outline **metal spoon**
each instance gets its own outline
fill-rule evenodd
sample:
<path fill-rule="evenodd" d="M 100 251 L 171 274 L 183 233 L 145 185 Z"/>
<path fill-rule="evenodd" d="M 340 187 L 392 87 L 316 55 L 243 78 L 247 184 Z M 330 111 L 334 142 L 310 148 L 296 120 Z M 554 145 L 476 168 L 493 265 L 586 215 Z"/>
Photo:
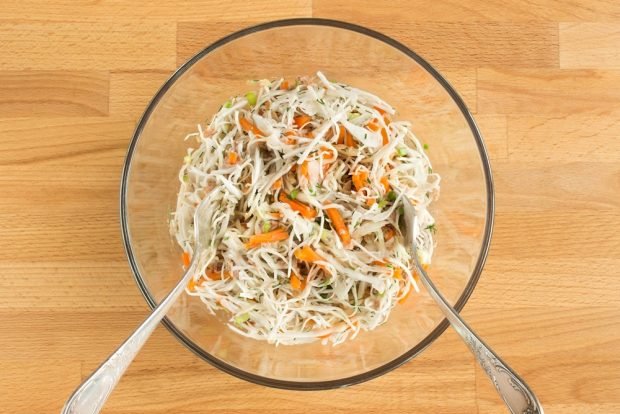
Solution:
<path fill-rule="evenodd" d="M 411 202 L 406 197 L 402 196 L 405 226 L 404 233 L 407 243 L 411 248 L 415 263 L 416 270 L 420 276 L 420 280 L 442 311 L 453 328 L 467 345 L 479 364 L 490 379 L 512 414 L 544 414 L 543 409 L 538 399 L 522 378 L 517 374 L 487 345 L 482 341 L 464 321 L 437 289 L 419 262 L 416 247 L 415 223 L 417 219 L 415 209 Z"/>
<path fill-rule="evenodd" d="M 199 255 L 195 253 L 188 268 L 179 282 L 134 332 L 101 365 L 75 390 L 66 403 L 61 414 L 98 414 L 111 393 L 126 370 L 159 323 L 184 290 L 193 275 L 198 262 L 197 258 Z M 199 213 L 207 203 L 206 197 L 195 210 L 194 217 L 194 238 L 195 242 L 194 252 L 200 251 L 201 247 L 199 236 Z"/>

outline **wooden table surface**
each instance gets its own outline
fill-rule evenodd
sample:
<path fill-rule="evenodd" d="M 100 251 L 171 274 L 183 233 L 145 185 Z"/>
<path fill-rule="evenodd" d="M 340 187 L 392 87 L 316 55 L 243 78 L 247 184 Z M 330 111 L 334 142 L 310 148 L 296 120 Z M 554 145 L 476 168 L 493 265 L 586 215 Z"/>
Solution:
<path fill-rule="evenodd" d="M 118 198 L 122 162 L 134 127 L 149 98 L 179 64 L 217 38 L 251 24 L 288 17 L 326 17 L 351 21 L 389 34 L 421 54 L 447 76 L 468 103 L 489 142 L 496 187 L 497 210 L 494 237 L 485 271 L 463 314 L 479 333 L 528 380 L 549 413 L 619 413 L 620 405 L 620 3 L 616 0 L 517 0 L 455 1 L 407 0 L 341 2 L 330 0 L 220 2 L 216 0 L 140 1 L 107 0 L 1 0 L 0 13 L 0 413 L 57 413 L 70 392 L 147 315 L 147 308 L 130 275 L 119 233 Z M 158 329 L 109 400 L 105 413 L 201 413 L 272 412 L 295 413 L 337 412 L 400 413 L 505 413 L 491 385 L 453 332 L 448 331 L 417 359 L 380 378 L 348 389 L 307 393 L 270 389 L 247 383 L 220 372 L 185 349 L 164 329 Z"/>

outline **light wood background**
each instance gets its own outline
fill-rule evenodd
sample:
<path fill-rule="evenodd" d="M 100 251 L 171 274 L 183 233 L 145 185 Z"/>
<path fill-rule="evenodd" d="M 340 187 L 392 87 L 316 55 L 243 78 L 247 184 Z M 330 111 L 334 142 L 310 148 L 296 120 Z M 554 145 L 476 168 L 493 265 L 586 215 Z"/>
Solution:
<path fill-rule="evenodd" d="M 481 335 L 528 380 L 549 413 L 620 413 L 620 3 L 616 0 L 407 0 L 338 2 L 333 0 L 255 1 L 179 0 L 175 1 L 71 0 L 0 0 L 0 413 L 57 413 L 70 392 L 147 314 L 146 305 L 134 284 L 127 265 L 119 231 L 118 197 L 121 166 L 132 131 L 149 98 L 179 64 L 214 40 L 248 25 L 280 18 L 313 16 L 347 20 L 382 31 L 416 50 L 444 73 L 466 99 L 488 140 L 497 188 L 496 226 L 488 264 L 464 314 Z M 267 389 L 230 377 L 191 354 L 164 329 L 159 329 L 129 370 L 105 408 L 105 413 L 304 413 L 331 412 L 404 413 L 505 413 L 489 382 L 451 330 L 414 361 L 378 379 L 348 389 L 308 393 Z"/>

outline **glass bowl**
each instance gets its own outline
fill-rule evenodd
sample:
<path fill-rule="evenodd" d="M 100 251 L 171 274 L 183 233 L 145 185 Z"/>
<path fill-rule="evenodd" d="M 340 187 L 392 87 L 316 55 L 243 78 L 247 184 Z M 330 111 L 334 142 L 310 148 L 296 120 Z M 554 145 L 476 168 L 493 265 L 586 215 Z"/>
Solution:
<path fill-rule="evenodd" d="M 155 307 L 182 276 L 181 251 L 169 234 L 168 218 L 176 203 L 179 170 L 188 145 L 182 138 L 206 120 L 230 97 L 248 91 L 247 80 L 311 75 L 320 70 L 328 77 L 372 92 L 393 105 L 397 111 L 397 119 L 413 121 L 413 131 L 426 144 L 434 169 L 442 176 L 441 197 L 431 208 L 437 222 L 437 246 L 429 273 L 444 295 L 460 310 L 472 293 L 481 272 L 489 247 L 493 216 L 493 193 L 489 162 L 482 139 L 473 119 L 459 95 L 435 69 L 414 52 L 389 37 L 365 28 L 337 21 L 310 18 L 278 21 L 251 27 L 232 34 L 207 47 L 179 68 L 157 93 L 141 118 L 129 147 L 122 179 L 121 196 L 122 231 L 129 261 L 137 283 L 150 307 Z M 290 346 L 276 346 L 243 337 L 230 330 L 220 318 L 210 315 L 198 298 L 182 295 L 163 323 L 182 343 L 202 358 L 225 372 L 259 384 L 288 389 L 327 389 L 358 383 L 381 375 L 414 357 L 435 340 L 448 326 L 443 315 L 423 289 L 395 309 L 386 324 L 337 346 L 314 344 Z"/>

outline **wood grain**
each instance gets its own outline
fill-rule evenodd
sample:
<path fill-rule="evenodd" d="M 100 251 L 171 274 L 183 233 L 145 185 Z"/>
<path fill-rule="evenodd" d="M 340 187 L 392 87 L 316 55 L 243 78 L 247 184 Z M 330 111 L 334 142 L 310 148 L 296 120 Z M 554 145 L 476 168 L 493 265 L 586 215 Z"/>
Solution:
<path fill-rule="evenodd" d="M 482 113 L 526 114 L 544 114 L 551 117 L 558 114 L 617 115 L 620 111 L 620 89 L 609 87 L 620 80 L 620 71 L 593 70 L 529 69 L 517 69 L 508 67 L 499 69 L 493 68 L 482 68 L 478 70 L 478 111 Z"/>
<path fill-rule="evenodd" d="M 145 105 L 177 66 L 206 46 L 234 30 L 265 21 L 289 17 L 316 16 L 350 21 L 384 32 L 417 51 L 435 65 L 456 88 L 476 118 L 490 154 L 496 189 L 496 218 L 492 246 L 485 270 L 463 314 L 482 336 L 526 378 L 542 400 L 547 413 L 607 414 L 620 411 L 620 177 L 620 2 L 613 0 L 370 1 L 338 2 L 332 0 L 258 1 L 175 0 L 156 2 L 113 0 L 3 0 L 0 14 L 0 342 L 0 414 L 57 413 L 72 389 L 104 359 L 147 314 L 147 307 L 131 277 L 119 232 L 118 187 L 127 145 Z M 435 413 L 500 413 L 506 411 L 489 382 L 455 334 L 449 330 L 417 358 L 383 377 L 347 389 L 307 393 L 269 389 L 244 382 L 218 371 L 187 350 L 164 329 L 158 329 L 114 393 L 104 413 L 271 413 L 351 412 L 374 413 L 430 412 Z"/>
<path fill-rule="evenodd" d="M 611 68 L 620 69 L 620 24 L 614 23 L 561 23 L 559 27 L 563 46 L 560 50 L 560 66 L 563 68 Z"/>
<path fill-rule="evenodd" d="M 425 22 L 431 21 L 450 22 L 524 22 L 528 23 L 534 21 L 570 22 L 579 21 L 615 21 L 620 20 L 620 6 L 615 0 L 537 0 L 523 1 L 513 0 L 509 1 L 497 0 L 478 1 L 472 0 L 459 1 L 451 0 L 440 2 L 433 2 L 426 0 L 399 0 L 391 1 L 380 7 L 372 0 L 361 0 L 353 3 L 347 2 L 336 2 L 332 0 L 314 0 L 313 6 L 314 14 L 322 16 L 347 20 L 356 19 L 374 20 L 379 21 L 384 20 L 400 22 L 420 21 Z"/>
<path fill-rule="evenodd" d="M 41 70 L 100 70 L 104 66 L 107 70 L 140 69 L 175 69 L 175 24 L 170 22 L 128 21 L 122 22 L 97 23 L 83 22 L 54 22 L 40 21 L 32 22 L 10 21 L 0 21 L 0 55 L 12 57 L 0 60 L 0 70 L 22 70 L 26 69 Z"/>
<path fill-rule="evenodd" d="M 109 114 L 109 75 L 105 72 L 30 71 L 6 71 L 0 73 L 0 117 L 5 118 L 17 117 L 40 116 L 60 117 L 65 116 L 104 116 Z"/>

